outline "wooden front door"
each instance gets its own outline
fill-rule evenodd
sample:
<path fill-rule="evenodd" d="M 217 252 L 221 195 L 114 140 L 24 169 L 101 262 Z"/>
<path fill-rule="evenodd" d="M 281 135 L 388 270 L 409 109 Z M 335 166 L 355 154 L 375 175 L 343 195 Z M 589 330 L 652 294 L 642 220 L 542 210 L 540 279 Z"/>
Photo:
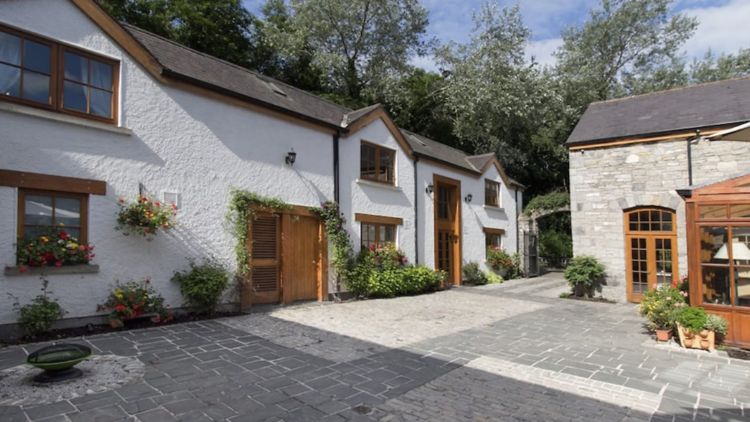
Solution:
<path fill-rule="evenodd" d="M 290 217 L 289 229 L 284 231 L 283 235 L 284 243 L 284 268 L 282 274 L 282 284 L 284 288 L 284 304 L 302 300 L 314 300 L 319 298 L 319 276 L 322 264 L 321 249 L 321 228 L 320 219 L 313 217 Z"/>
<path fill-rule="evenodd" d="M 454 284 L 460 284 L 461 278 L 460 252 L 461 248 L 460 217 L 459 197 L 460 193 L 460 182 L 439 176 L 435 176 L 434 185 L 435 228 L 435 268 L 445 271 L 448 275 L 447 280 Z"/>
<path fill-rule="evenodd" d="M 625 217 L 626 231 L 626 255 L 627 289 L 628 300 L 632 302 L 639 302 L 642 296 L 652 289 L 654 285 L 669 284 L 675 281 L 679 281 L 676 227 L 674 223 L 675 215 L 674 211 L 657 208 L 644 208 L 628 212 Z"/>
<path fill-rule="evenodd" d="M 252 221 L 249 238 L 251 251 L 250 298 L 250 303 L 256 304 L 271 303 L 278 303 L 280 298 L 280 268 L 281 246 L 280 238 L 281 232 L 281 218 L 277 215 L 264 213 L 259 215 Z"/>

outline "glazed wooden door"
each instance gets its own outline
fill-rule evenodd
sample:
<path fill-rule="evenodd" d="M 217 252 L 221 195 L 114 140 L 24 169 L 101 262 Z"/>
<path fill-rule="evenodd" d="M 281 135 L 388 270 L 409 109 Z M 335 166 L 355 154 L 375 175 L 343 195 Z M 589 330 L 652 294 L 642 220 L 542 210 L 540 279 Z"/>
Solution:
<path fill-rule="evenodd" d="M 441 177 L 435 176 L 434 190 L 435 194 L 435 267 L 446 272 L 448 276 L 447 280 L 454 284 L 460 284 L 461 279 L 460 252 L 460 211 L 458 199 L 460 195 L 460 182 Z"/>
<path fill-rule="evenodd" d="M 673 211 L 653 208 L 633 210 L 626 215 L 626 267 L 628 300 L 632 302 L 639 302 L 642 296 L 652 289 L 654 285 L 669 284 L 674 280 L 679 281 L 678 270 L 677 237 Z"/>
<path fill-rule="evenodd" d="M 253 304 L 272 303 L 278 303 L 280 299 L 280 271 L 281 244 L 280 240 L 281 226 L 281 219 L 278 215 L 270 214 L 259 214 L 252 222 L 250 231 L 251 257 L 251 289 L 252 295 L 251 300 Z"/>
<path fill-rule="evenodd" d="M 282 276 L 282 284 L 284 292 L 285 303 L 303 300 L 311 300 L 318 299 L 318 289 L 321 254 L 320 219 L 313 217 L 305 217 L 290 218 L 289 228 L 283 234 L 285 249 L 289 252 L 284 254 L 285 264 Z"/>

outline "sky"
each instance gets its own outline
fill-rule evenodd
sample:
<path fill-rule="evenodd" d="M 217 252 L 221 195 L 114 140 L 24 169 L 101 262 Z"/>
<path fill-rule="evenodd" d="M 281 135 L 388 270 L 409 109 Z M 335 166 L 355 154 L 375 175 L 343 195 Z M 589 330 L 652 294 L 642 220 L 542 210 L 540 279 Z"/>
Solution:
<path fill-rule="evenodd" d="M 750 15 L 750 0 L 674 0 L 674 11 L 697 17 L 699 25 L 695 35 L 684 45 L 684 51 L 691 62 L 693 57 L 701 58 L 709 48 L 715 53 L 735 53 L 741 48 L 750 48 L 750 24 L 747 19 Z M 499 5 L 511 7 L 518 3 L 525 22 L 533 34 L 533 42 L 526 52 L 528 57 L 534 56 L 537 62 L 544 64 L 555 64 L 552 54 L 562 43 L 560 35 L 562 29 L 572 25 L 583 25 L 589 17 L 589 10 L 599 5 L 599 0 L 498 0 Z M 473 26 L 472 15 L 473 11 L 478 10 L 486 0 L 422 0 L 422 4 L 430 11 L 430 23 L 427 36 L 436 37 L 442 42 L 455 41 L 463 44 L 468 41 Z M 414 58 L 413 64 L 429 70 L 435 70 L 431 57 Z M 258 13 L 259 7 L 265 0 L 242 0 L 247 9 L 254 13 Z"/>

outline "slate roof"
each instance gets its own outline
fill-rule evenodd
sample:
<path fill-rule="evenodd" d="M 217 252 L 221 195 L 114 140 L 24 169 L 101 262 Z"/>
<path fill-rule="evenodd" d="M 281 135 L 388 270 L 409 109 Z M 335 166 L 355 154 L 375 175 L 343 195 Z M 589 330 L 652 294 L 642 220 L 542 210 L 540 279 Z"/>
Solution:
<path fill-rule="evenodd" d="M 315 122 L 345 130 L 348 126 L 383 106 L 377 104 L 357 110 L 353 110 L 326 100 L 292 86 L 231 63 L 194 50 L 129 24 L 120 23 L 154 58 L 163 68 L 162 73 L 166 76 L 178 79 L 245 100 L 259 105 L 294 115 Z M 445 163 L 466 171 L 479 174 L 487 161 L 492 158 L 493 154 L 471 157 L 461 151 L 412 132 L 400 129 L 412 149 L 416 153 Z M 519 186 L 523 186 L 514 181 Z"/>
<path fill-rule="evenodd" d="M 742 123 L 750 120 L 750 76 L 730 80 L 710 83 L 609 101 L 597 102 L 591 104 L 583 115 L 567 141 L 568 146 L 620 139 L 662 135 L 677 132 Z"/>
<path fill-rule="evenodd" d="M 186 47 L 131 25 L 122 23 L 120 24 L 155 58 L 164 69 L 163 73 L 168 76 L 186 79 L 190 82 L 208 86 L 215 89 L 273 109 L 279 109 L 326 124 L 339 127 L 345 114 L 352 110 L 321 98 L 279 81 L 269 78 L 247 69 Z"/>

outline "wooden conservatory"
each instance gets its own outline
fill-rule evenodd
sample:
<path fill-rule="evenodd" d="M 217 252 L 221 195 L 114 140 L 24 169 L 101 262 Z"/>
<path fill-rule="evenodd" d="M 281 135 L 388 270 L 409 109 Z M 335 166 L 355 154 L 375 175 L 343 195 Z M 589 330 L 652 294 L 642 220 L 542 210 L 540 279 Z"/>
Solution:
<path fill-rule="evenodd" d="M 688 261 L 691 306 L 703 306 L 707 312 L 721 316 L 728 320 L 730 324 L 726 342 L 750 348 L 750 172 L 714 183 L 677 191 L 686 201 Z"/>

